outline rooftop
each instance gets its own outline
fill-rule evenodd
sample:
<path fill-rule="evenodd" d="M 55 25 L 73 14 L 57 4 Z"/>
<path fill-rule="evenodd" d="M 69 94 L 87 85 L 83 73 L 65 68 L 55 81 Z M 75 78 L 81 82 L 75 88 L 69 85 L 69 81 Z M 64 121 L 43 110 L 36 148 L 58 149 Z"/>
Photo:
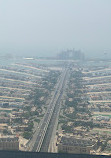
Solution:
<path fill-rule="evenodd" d="M 90 140 L 84 139 L 77 139 L 73 137 L 64 137 L 64 135 L 61 139 L 60 143 L 63 145 L 74 146 L 81 146 L 82 147 L 91 146 L 95 144 L 96 143 Z"/>
<path fill-rule="evenodd" d="M 0 142 L 5 142 L 18 141 L 19 138 L 18 137 L 10 136 L 11 137 L 7 136 L 7 137 L 4 136 L 0 138 Z"/>
<path fill-rule="evenodd" d="M 42 153 L 38 152 L 40 153 L 34 152 L 29 152 L 13 151 L 0 151 L 0 157 L 3 158 L 16 158 L 14 157 L 19 158 L 33 158 L 31 157 L 36 158 L 107 158 L 107 157 L 109 158 L 109 156 L 104 155 L 106 156 L 101 155 L 103 156 L 99 155 L 93 155 L 77 154 L 70 154 L 64 153 L 66 154 L 60 153 Z"/>

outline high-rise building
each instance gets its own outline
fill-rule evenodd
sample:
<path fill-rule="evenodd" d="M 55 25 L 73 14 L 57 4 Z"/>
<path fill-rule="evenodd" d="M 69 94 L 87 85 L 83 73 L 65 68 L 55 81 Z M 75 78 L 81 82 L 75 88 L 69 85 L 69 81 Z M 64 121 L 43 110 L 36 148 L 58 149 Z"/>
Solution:
<path fill-rule="evenodd" d="M 67 49 L 67 50 L 62 52 L 58 54 L 57 58 L 63 60 L 84 60 L 85 56 L 84 57 L 84 53 L 83 53 L 79 50 L 72 49 L 72 50 Z"/>

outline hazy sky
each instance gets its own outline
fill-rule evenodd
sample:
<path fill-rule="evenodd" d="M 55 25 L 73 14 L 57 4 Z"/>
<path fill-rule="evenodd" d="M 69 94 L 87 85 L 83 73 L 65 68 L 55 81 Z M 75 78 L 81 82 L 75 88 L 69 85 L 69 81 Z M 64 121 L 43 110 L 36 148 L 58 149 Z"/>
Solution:
<path fill-rule="evenodd" d="M 69 48 L 81 49 L 84 52 L 91 55 L 99 53 L 99 54 L 103 55 L 105 49 L 111 55 L 111 0 L 0 0 L 0 54 L 11 53 L 21 54 L 40 55 L 38 56 L 45 55 L 52 55 L 57 53 L 62 50 Z"/>

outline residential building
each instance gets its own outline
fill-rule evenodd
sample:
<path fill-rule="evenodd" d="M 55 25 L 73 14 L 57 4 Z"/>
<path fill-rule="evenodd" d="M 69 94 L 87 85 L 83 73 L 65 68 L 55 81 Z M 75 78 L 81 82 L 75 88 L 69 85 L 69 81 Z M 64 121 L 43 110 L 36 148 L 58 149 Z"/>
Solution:
<path fill-rule="evenodd" d="M 74 137 L 69 137 L 63 136 L 61 139 L 60 143 L 58 145 L 58 152 L 66 153 L 70 153 L 83 154 L 90 154 L 91 149 L 93 149 L 93 148 L 95 144 L 96 143 L 90 140 L 82 139 L 77 139 Z"/>
<path fill-rule="evenodd" d="M 19 141 L 18 137 L 14 137 L 8 136 L 10 137 L 4 137 L 0 138 L 0 150 L 19 150 Z"/>

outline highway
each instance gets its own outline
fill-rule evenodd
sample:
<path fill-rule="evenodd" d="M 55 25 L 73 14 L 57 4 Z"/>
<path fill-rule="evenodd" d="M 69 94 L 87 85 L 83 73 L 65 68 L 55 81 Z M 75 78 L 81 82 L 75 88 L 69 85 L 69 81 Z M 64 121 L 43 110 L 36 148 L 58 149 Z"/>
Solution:
<path fill-rule="evenodd" d="M 56 122 L 57 113 L 59 109 L 59 105 L 61 97 L 63 93 L 63 90 L 65 82 L 67 77 L 68 69 L 66 69 L 68 68 L 64 69 L 58 83 L 57 84 L 55 88 L 55 91 L 50 102 L 45 115 L 39 127 L 39 130 L 36 136 L 34 145 L 33 146 L 31 150 L 32 151 L 36 152 L 40 152 L 42 147 L 42 151 L 44 151 L 43 147 L 45 143 L 45 146 L 47 146 L 47 149 L 45 149 L 46 152 L 48 149 L 51 137 L 49 139 L 48 137 L 48 142 L 46 143 L 48 143 L 47 145 L 44 140 L 47 135 L 48 130 L 51 125 L 52 123 L 53 125 L 52 130 L 54 127 L 54 125 Z"/>

